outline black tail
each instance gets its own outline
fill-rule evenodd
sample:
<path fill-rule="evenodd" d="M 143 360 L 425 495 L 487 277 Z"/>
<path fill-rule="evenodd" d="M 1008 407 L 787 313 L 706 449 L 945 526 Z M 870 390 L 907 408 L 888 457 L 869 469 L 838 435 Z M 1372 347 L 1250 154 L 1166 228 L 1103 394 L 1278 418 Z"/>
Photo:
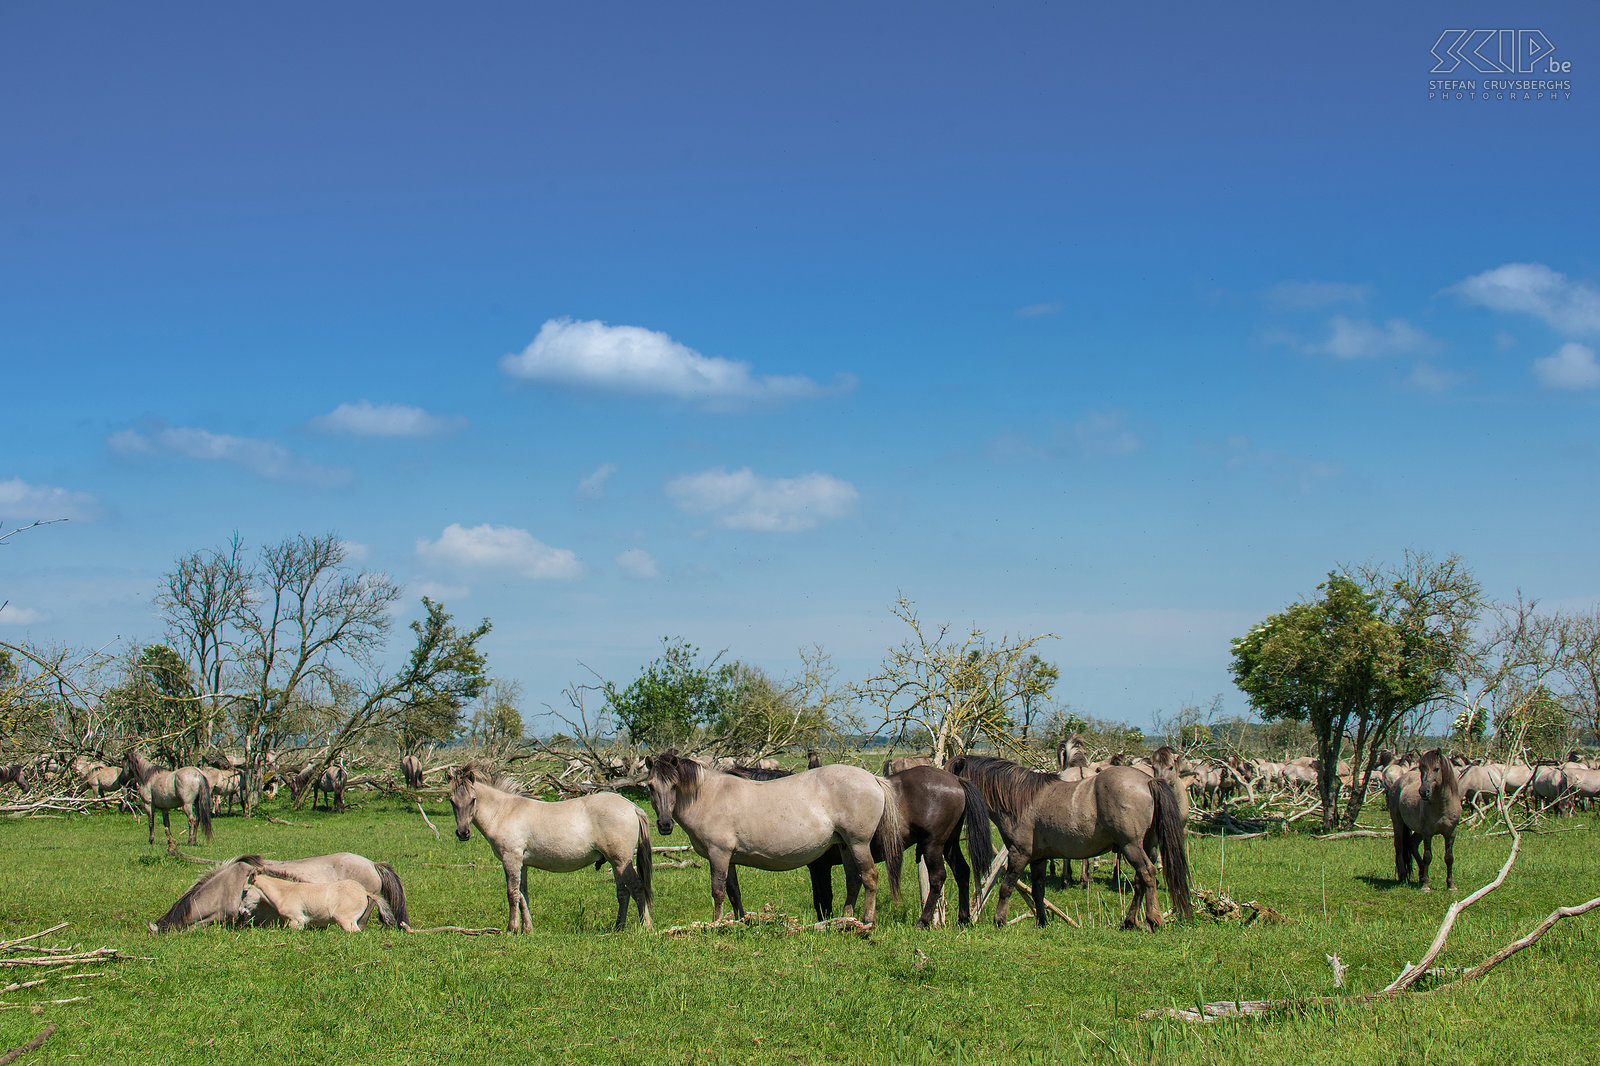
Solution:
<path fill-rule="evenodd" d="M 209 843 L 213 838 L 212 815 L 212 800 L 209 780 L 202 776 L 199 793 L 195 803 L 197 820 L 206 839 Z"/>
<path fill-rule="evenodd" d="M 409 929 L 409 917 L 403 884 L 394 868 L 386 862 L 376 862 L 374 865 L 379 875 L 381 895 L 392 912 L 394 924 L 403 929 Z"/>
<path fill-rule="evenodd" d="M 1397 882 L 1403 886 L 1409 881 L 1412 871 L 1412 857 L 1413 837 L 1402 818 L 1392 817 L 1396 876 Z"/>
<path fill-rule="evenodd" d="M 994 852 L 991 835 L 988 808 L 982 794 L 973 783 L 965 779 L 960 779 L 966 796 L 965 820 L 969 857 L 975 879 L 981 881 L 994 862 Z"/>
<path fill-rule="evenodd" d="M 639 813 L 639 834 L 636 850 L 635 868 L 643 887 L 646 908 L 653 908 L 653 853 L 651 845 L 648 818 L 641 809 Z"/>
<path fill-rule="evenodd" d="M 1155 804 L 1154 815 L 1162 866 L 1166 881 L 1170 900 L 1175 911 L 1183 918 L 1193 918 L 1193 911 L 1189 883 L 1189 867 L 1185 843 L 1185 827 L 1178 798 L 1172 785 L 1166 779 L 1157 779 L 1150 782 Z"/>

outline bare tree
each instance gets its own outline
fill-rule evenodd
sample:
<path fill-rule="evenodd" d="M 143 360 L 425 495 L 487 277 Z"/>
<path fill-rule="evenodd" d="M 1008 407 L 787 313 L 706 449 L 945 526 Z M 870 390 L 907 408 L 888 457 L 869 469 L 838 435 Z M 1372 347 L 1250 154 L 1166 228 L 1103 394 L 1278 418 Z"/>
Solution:
<path fill-rule="evenodd" d="M 1463 741 L 1481 738 L 1491 723 L 1523 725 L 1525 706 L 1546 688 L 1546 683 L 1565 661 L 1570 636 L 1559 617 L 1538 613 L 1536 601 L 1524 599 L 1519 592 L 1514 602 L 1493 605 L 1489 622 L 1459 663 L 1449 698 L 1459 709 L 1453 720 L 1453 733 Z M 1519 743 L 1510 744 L 1510 733 L 1497 739 L 1510 745 L 1505 754 L 1508 759 L 1522 754 Z"/>
<path fill-rule="evenodd" d="M 1570 616 L 1564 620 L 1565 647 L 1561 670 L 1570 694 L 1570 703 L 1576 727 L 1591 731 L 1600 742 L 1600 608 L 1589 613 Z"/>
<path fill-rule="evenodd" d="M 890 610 L 911 629 L 911 637 L 888 651 L 879 671 L 855 687 L 856 693 L 879 707 L 886 728 L 922 727 L 930 735 L 935 762 L 941 764 L 982 738 L 1004 750 L 1014 750 L 1017 743 L 1011 732 L 1011 712 L 1027 694 L 1037 694 L 1038 674 L 1018 669 L 1034 646 L 1052 634 L 991 642 L 983 631 L 974 626 L 963 639 L 952 637 L 949 624 L 932 627 L 922 622 L 911 600 L 901 594 Z"/>
<path fill-rule="evenodd" d="M 200 752 L 210 745 L 226 705 L 222 694 L 225 671 L 233 664 L 241 625 L 245 619 L 253 575 L 243 559 L 244 546 L 236 533 L 223 549 L 193 552 L 179 557 L 173 570 L 166 575 L 154 601 L 167 625 L 172 645 L 187 661 L 200 692 L 192 717 L 194 729 L 193 748 Z"/>

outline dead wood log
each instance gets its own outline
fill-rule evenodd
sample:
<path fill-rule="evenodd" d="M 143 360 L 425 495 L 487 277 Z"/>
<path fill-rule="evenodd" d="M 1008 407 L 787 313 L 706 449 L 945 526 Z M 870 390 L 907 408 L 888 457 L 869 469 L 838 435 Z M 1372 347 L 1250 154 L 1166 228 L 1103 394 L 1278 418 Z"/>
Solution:
<path fill-rule="evenodd" d="M 24 1045 L 9 1050 L 0 1056 L 0 1066 L 7 1066 L 18 1058 L 37 1049 L 54 1034 L 57 1028 L 56 1024 L 52 1023 Z"/>

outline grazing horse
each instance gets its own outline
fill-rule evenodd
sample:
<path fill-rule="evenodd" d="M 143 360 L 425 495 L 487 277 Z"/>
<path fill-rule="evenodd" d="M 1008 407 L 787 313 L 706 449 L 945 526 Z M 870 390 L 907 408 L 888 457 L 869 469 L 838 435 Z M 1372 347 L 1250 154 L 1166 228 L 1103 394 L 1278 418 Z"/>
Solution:
<path fill-rule="evenodd" d="M 129 749 L 124 761 L 124 775 L 137 789 L 140 797 L 146 806 L 149 825 L 149 843 L 153 844 L 155 811 L 160 809 L 169 849 L 174 847 L 170 826 L 170 811 L 182 808 L 188 821 L 188 845 L 197 845 L 196 825 L 203 831 L 208 842 L 212 837 L 210 785 L 202 771 L 195 767 L 182 767 L 174 771 L 156 766 L 135 749 Z"/>
<path fill-rule="evenodd" d="M 253 921 L 264 902 L 287 928 L 296 930 L 336 925 L 348 932 L 363 932 L 371 912 L 377 909 L 383 924 L 392 927 L 397 923 L 381 898 L 370 895 L 361 883 L 348 879 L 322 883 L 305 883 L 253 871 L 249 876 L 239 907 L 238 916 L 240 922 Z"/>
<path fill-rule="evenodd" d="M 1422 754 L 1414 767 L 1385 791 L 1393 827 L 1396 879 L 1402 886 L 1409 880 L 1413 863 L 1417 864 L 1419 888 L 1429 892 L 1428 872 L 1432 857 L 1432 837 L 1436 834 L 1443 836 L 1448 889 L 1453 890 L 1453 841 L 1462 811 L 1461 787 L 1451 762 L 1436 748 Z M 1423 851 L 1418 854 L 1419 842 Z"/>
<path fill-rule="evenodd" d="M 212 802 L 211 806 L 213 817 L 222 812 L 222 799 L 227 800 L 227 813 L 231 814 L 233 804 L 240 794 L 240 783 L 242 771 L 231 768 L 217 768 L 208 766 L 200 768 L 210 786 Z"/>
<path fill-rule="evenodd" d="M 30 789 L 29 770 L 25 764 L 19 764 L 0 765 L 0 785 L 9 783 L 16 784 L 20 791 L 26 793 Z"/>
<path fill-rule="evenodd" d="M 904 829 L 904 846 L 916 846 L 916 859 L 927 866 L 929 888 L 917 926 L 928 928 L 943 894 L 947 860 L 957 879 L 960 924 L 971 924 L 969 877 L 974 868 L 980 876 L 994 860 L 988 812 L 982 796 L 974 786 L 935 766 L 915 766 L 890 776 Z M 843 861 L 835 848 L 808 864 L 812 880 L 814 908 L 820 921 L 833 916 L 832 869 Z M 771 780 L 792 775 L 786 772 L 754 771 L 747 767 L 735 767 L 733 774 L 752 780 Z M 874 862 L 889 862 L 880 839 L 875 835 L 872 847 Z M 959 845 L 963 823 L 967 829 L 971 868 Z M 899 878 L 890 876 L 891 895 L 897 903 L 900 898 Z"/>
<path fill-rule="evenodd" d="M 256 855 L 240 856 L 217 865 L 197 880 L 162 917 L 148 927 L 156 933 L 199 927 L 217 922 L 266 924 L 272 916 L 258 909 L 242 918 L 240 904 L 252 875 L 259 872 L 283 879 L 307 883 L 326 883 L 339 880 L 355 880 L 367 893 L 381 897 L 398 928 L 407 929 L 409 916 L 404 887 L 394 868 L 386 862 L 375 862 L 354 853 L 344 852 L 291 860 L 275 860 Z"/>
<path fill-rule="evenodd" d="M 407 754 L 400 761 L 400 769 L 402 778 L 406 787 L 412 790 L 422 789 L 424 782 L 423 768 L 421 762 L 415 755 Z"/>
<path fill-rule="evenodd" d="M 951 771 L 977 786 L 1008 850 L 1008 862 L 997 900 L 996 925 L 1006 925 L 1009 899 L 1024 869 L 1031 866 L 1036 918 L 1041 927 L 1046 923 L 1044 884 L 1047 859 L 1086 859 L 1112 850 L 1128 861 L 1135 874 L 1135 892 L 1123 922 L 1124 928 L 1136 928 L 1141 904 L 1148 929 L 1155 931 L 1162 924 L 1152 852 L 1158 849 L 1173 906 L 1183 918 L 1193 915 L 1188 886 L 1188 865 L 1179 800 L 1168 778 L 1148 776 L 1135 768 L 1111 766 L 1083 782 L 1066 782 L 1051 774 L 1037 773 L 1008 760 L 966 754 L 952 761 Z"/>
<path fill-rule="evenodd" d="M 607 862 L 611 863 L 618 902 L 617 930 L 624 929 L 631 896 L 644 928 L 651 929 L 653 859 L 646 812 L 617 793 L 599 792 L 560 802 L 544 802 L 493 787 L 469 764 L 451 772 L 449 797 L 455 814 L 458 840 L 468 841 L 475 824 L 504 867 L 509 908 L 508 932 L 533 931 L 527 899 L 527 871 L 529 867 L 560 873 L 574 872 L 592 863 L 596 869 Z"/>
<path fill-rule="evenodd" d="M 714 921 L 721 920 L 725 900 L 731 898 L 736 917 L 745 916 L 736 871 L 739 865 L 777 871 L 796 869 L 840 848 L 847 873 L 846 914 L 852 913 L 860 889 L 865 887 L 864 923 L 872 926 L 876 917 L 877 870 L 873 858 L 873 838 L 879 838 L 893 880 L 905 845 L 898 800 L 889 782 L 855 766 L 832 764 L 766 782 L 748 780 L 721 772 L 670 749 L 648 760 L 648 784 L 660 834 L 671 834 L 675 822 L 681 823 L 695 851 L 710 862 Z M 860 884 L 849 877 L 852 869 Z"/>
<path fill-rule="evenodd" d="M 344 793 L 348 782 L 348 776 L 343 766 L 329 766 L 318 778 L 313 788 L 313 810 L 320 794 L 326 795 L 329 809 L 335 813 L 345 813 Z"/>
<path fill-rule="evenodd" d="M 930 756 L 900 756 L 887 759 L 884 764 L 882 775 L 885 779 L 913 766 L 926 765 L 934 765 L 934 759 Z"/>

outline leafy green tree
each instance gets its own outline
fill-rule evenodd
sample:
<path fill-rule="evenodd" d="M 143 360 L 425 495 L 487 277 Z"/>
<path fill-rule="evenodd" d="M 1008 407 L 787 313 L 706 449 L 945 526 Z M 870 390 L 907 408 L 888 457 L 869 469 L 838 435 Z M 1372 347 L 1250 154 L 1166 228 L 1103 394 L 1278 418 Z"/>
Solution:
<path fill-rule="evenodd" d="M 663 652 L 624 689 L 608 681 L 602 685 L 607 710 L 626 733 L 631 742 L 652 747 L 664 747 L 686 743 L 698 729 L 726 719 L 739 698 L 738 671 L 733 664 L 719 664 L 721 654 L 702 664 L 699 649 L 680 638 L 662 637 Z"/>
<path fill-rule="evenodd" d="M 1456 556 L 1437 563 L 1423 555 L 1408 555 L 1405 565 L 1394 572 L 1367 568 L 1349 572 L 1333 571 L 1319 588 L 1323 597 L 1310 603 L 1297 603 L 1263 621 L 1233 643 L 1231 671 L 1236 683 L 1266 721 L 1285 719 L 1309 722 L 1316 737 L 1323 822 L 1330 829 L 1336 825 L 1340 782 L 1337 770 L 1346 737 L 1354 733 L 1353 761 L 1360 777 L 1345 816 L 1347 824 L 1355 823 L 1379 747 L 1400 718 L 1443 698 L 1451 677 L 1466 652 L 1470 627 L 1480 607 L 1479 586 Z"/>
<path fill-rule="evenodd" d="M 474 712 L 469 732 L 471 737 L 486 745 L 518 745 L 524 741 L 524 722 L 519 707 L 522 696 L 521 684 L 507 679 L 495 679 L 481 698 Z"/>

